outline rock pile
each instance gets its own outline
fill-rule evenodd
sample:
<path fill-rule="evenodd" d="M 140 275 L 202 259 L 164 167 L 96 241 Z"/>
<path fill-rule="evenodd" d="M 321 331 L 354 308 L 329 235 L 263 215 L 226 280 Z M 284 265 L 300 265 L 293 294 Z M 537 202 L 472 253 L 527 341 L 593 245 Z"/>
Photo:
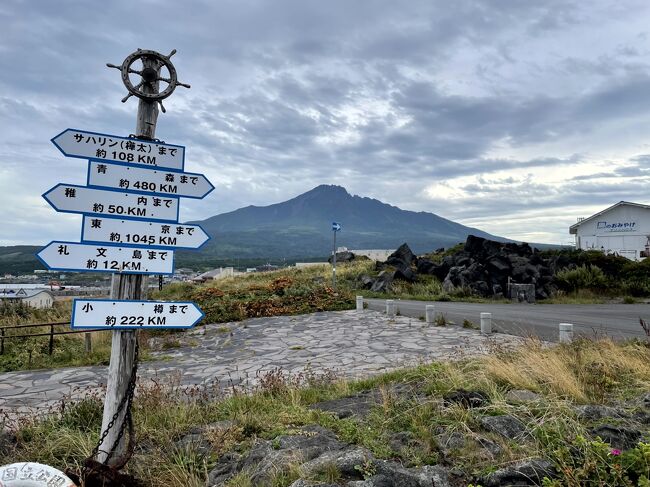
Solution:
<path fill-rule="evenodd" d="M 508 282 L 517 283 L 530 294 L 534 287 L 534 296 L 528 296 L 527 300 L 548 298 L 557 289 L 553 282 L 553 278 L 557 265 L 557 260 L 552 257 L 543 257 L 537 249 L 533 249 L 527 243 L 502 243 L 470 235 L 467 239 L 463 249 L 455 254 L 446 256 L 438 263 L 426 258 L 419 258 L 414 255 L 406 243 L 399 247 L 385 262 L 377 264 L 377 270 L 381 271 L 375 279 L 365 276 L 361 278 L 362 285 L 368 289 L 379 292 L 389 290 L 394 280 L 399 279 L 414 283 L 419 275 L 433 275 L 443 283 L 443 290 L 449 294 L 459 289 L 469 289 L 473 294 L 483 297 L 507 297 Z"/>

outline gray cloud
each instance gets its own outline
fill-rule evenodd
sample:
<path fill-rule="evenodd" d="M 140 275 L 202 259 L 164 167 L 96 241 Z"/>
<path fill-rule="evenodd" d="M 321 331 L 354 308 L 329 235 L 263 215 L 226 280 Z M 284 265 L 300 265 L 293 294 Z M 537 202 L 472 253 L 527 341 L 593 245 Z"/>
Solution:
<path fill-rule="evenodd" d="M 7 0 L 0 6 L 0 63 L 7 67 L 0 77 L 0 202 L 34 218 L 12 220 L 11 231 L 0 236 L 0 244 L 43 241 L 43 232 L 77 238 L 76 218 L 54 214 L 37 196 L 58 182 L 83 182 L 84 161 L 63 159 L 48 140 L 68 126 L 124 135 L 133 131 L 136 102 L 119 103 L 125 91 L 116 72 L 103 67 L 106 62 L 118 63 L 136 47 L 180 51 L 174 59 L 181 80 L 193 84 L 188 92 L 181 88 L 166 103 L 168 113 L 160 116 L 158 137 L 187 146 L 188 170 L 206 172 L 218 189 L 204 201 L 183 203 L 182 217 L 196 219 L 250 204 L 269 204 L 287 199 L 322 183 L 342 184 L 352 191 L 411 209 L 429 211 L 489 228 L 498 218 L 519 218 L 524 229 L 533 208 L 551 213 L 610 204 L 621 199 L 646 201 L 649 165 L 644 131 L 650 122 L 650 102 L 645 94 L 650 83 L 646 29 L 650 7 L 644 1 L 630 0 L 621 3 L 550 0 L 543 2 L 492 2 L 484 0 L 390 2 L 363 0 L 354 2 L 250 1 L 133 2 L 118 0 L 103 8 L 85 3 Z M 550 240 L 563 241 L 569 217 L 556 224 L 542 223 Z M 458 194 L 433 195 L 429 187 L 439 184 Z"/>

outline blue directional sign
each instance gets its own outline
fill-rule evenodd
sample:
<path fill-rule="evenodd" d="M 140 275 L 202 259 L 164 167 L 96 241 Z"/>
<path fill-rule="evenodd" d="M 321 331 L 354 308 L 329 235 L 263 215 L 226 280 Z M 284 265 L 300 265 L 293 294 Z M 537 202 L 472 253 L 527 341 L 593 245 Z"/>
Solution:
<path fill-rule="evenodd" d="M 158 168 L 164 168 L 170 170 L 180 171 L 184 170 L 185 150 L 183 146 L 168 144 L 157 142 L 73 129 L 67 129 L 50 140 L 67 157 L 97 160 L 129 165 Z"/>
<path fill-rule="evenodd" d="M 333 222 L 332 225 L 332 229 L 335 233 L 336 232 L 340 231 L 342 227 L 341 226 L 339 223 L 335 222 Z"/>
<path fill-rule="evenodd" d="M 54 270 L 76 271 L 83 272 L 99 272 L 145 274 L 173 274 L 174 266 L 174 252 L 170 250 L 152 249 L 145 249 L 136 247 L 87 244 L 82 244 L 74 242 L 52 241 L 35 255 L 48 268 Z"/>
<path fill-rule="evenodd" d="M 183 329 L 192 328 L 206 316 L 194 302 L 169 302 L 93 299 L 74 299 L 71 323 L 71 329 L 172 329 Z"/>
<path fill-rule="evenodd" d="M 155 220 L 174 222 L 178 221 L 179 206 L 177 197 L 133 194 L 115 190 L 104 190 L 75 185 L 58 184 L 42 195 L 56 211 L 63 212 L 112 216 L 126 219 Z"/>
<path fill-rule="evenodd" d="M 91 187 L 113 188 L 118 190 L 136 193 L 178 196 L 190 198 L 202 199 L 215 188 L 202 174 L 184 172 L 180 173 L 151 168 L 131 167 L 95 161 L 89 161 L 87 184 Z"/>

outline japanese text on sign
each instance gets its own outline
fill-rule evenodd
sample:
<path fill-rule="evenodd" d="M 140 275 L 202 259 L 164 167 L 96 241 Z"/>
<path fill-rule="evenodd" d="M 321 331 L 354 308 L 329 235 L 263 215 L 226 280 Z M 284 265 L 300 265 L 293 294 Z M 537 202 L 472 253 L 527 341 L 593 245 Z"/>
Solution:
<path fill-rule="evenodd" d="M 101 134 L 72 129 L 68 129 L 51 140 L 66 156 L 99 160 L 151 167 L 160 167 L 183 171 L 184 165 L 184 147 L 175 145 L 165 144 L 161 142 L 153 142 L 105 134 Z"/>

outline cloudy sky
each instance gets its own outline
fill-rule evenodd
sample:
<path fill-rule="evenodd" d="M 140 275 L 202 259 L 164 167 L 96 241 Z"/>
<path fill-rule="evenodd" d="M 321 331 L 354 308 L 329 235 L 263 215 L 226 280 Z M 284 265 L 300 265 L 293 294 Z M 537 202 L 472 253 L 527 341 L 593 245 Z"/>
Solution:
<path fill-rule="evenodd" d="M 137 48 L 179 52 L 173 59 L 181 81 L 192 84 L 190 91 L 180 87 L 165 103 L 168 112 L 159 118 L 157 137 L 186 147 L 186 170 L 205 173 L 217 188 L 206 200 L 182 202 L 181 219 L 199 219 L 252 204 L 263 205 L 283 201 L 321 184 L 340 184 L 353 194 L 373 197 L 408 210 L 427 211 L 506 237 L 539 242 L 568 243 L 568 225 L 622 199 L 650 204 L 650 3 L 646 0 L 605 1 L 557 0 L 354 1 L 266 0 L 142 1 L 2 0 L 0 7 L 0 193 L 3 221 L 0 245 L 44 243 L 54 239 L 78 239 L 81 217 L 55 213 L 39 195 L 59 182 L 84 184 L 86 162 L 63 157 L 48 139 L 69 127 L 126 136 L 134 131 L 137 101 L 119 102 L 126 92 L 117 71 L 104 67 L 106 62 L 118 64 Z"/>

